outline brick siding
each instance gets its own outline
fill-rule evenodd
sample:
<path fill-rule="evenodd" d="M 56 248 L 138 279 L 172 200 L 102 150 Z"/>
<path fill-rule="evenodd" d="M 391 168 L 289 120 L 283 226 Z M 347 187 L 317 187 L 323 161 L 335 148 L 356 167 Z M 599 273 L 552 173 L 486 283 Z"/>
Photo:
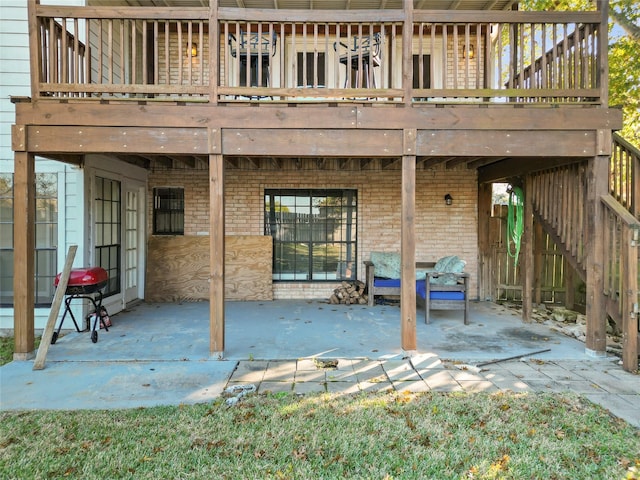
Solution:
<path fill-rule="evenodd" d="M 401 240 L 401 170 L 342 171 L 330 170 L 300 171 L 273 170 L 245 170 L 225 169 L 225 208 L 226 214 L 225 235 L 263 235 L 264 190 L 290 188 L 345 188 L 358 189 L 358 278 L 364 279 L 363 260 L 368 259 L 371 251 L 399 251 Z M 472 298 L 476 297 L 477 286 L 477 177 L 475 172 L 462 168 L 448 170 L 443 167 L 416 171 L 416 260 L 435 261 L 442 256 L 456 254 L 467 262 L 466 271 L 470 272 Z M 154 187 L 185 187 L 185 235 L 209 235 L 209 215 L 208 172 L 201 170 L 167 170 L 152 172 L 149 179 L 150 199 Z M 335 287 L 335 283 L 279 283 L 274 283 L 274 298 L 327 298 Z M 453 204 L 448 207 L 443 198 L 448 192 L 453 198 Z M 152 205 L 150 201 L 149 210 L 149 232 L 151 236 Z"/>

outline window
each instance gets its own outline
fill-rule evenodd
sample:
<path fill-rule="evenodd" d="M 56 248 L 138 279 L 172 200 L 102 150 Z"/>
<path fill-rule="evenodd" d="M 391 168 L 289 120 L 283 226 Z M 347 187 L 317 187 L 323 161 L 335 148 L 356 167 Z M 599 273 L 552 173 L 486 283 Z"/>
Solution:
<path fill-rule="evenodd" d="M 104 291 L 104 295 L 108 296 L 120 293 L 121 288 L 121 189 L 119 181 L 104 178 L 96 177 L 96 220 L 95 224 L 96 234 L 95 263 L 107 271 L 109 279 L 108 284 Z"/>
<path fill-rule="evenodd" d="M 269 87 L 269 56 L 265 55 L 261 56 L 255 55 L 250 56 L 249 86 L 254 87 Z M 239 79 L 239 85 L 244 87 L 247 86 L 247 57 L 243 54 L 240 58 Z M 258 78 L 259 72 L 261 77 L 259 82 Z"/>
<path fill-rule="evenodd" d="M 35 216 L 35 304 L 39 307 L 50 306 L 54 293 L 54 280 L 57 270 L 58 202 L 57 173 L 36 173 L 35 178 L 36 209 Z M 13 174 L 0 174 L 0 305 L 9 307 L 13 306 L 13 197 Z"/>
<path fill-rule="evenodd" d="M 422 88 L 425 89 L 431 88 L 431 63 L 431 55 L 421 55 L 413 54 L 413 88 L 416 89 Z M 420 57 L 422 57 L 422 69 L 420 69 Z"/>
<path fill-rule="evenodd" d="M 35 175 L 36 183 L 36 208 L 35 231 L 35 245 L 36 249 L 35 268 L 36 281 L 35 300 L 36 306 L 50 306 L 54 293 L 54 280 L 57 273 L 58 214 L 58 204 L 57 173 L 41 173 Z"/>
<path fill-rule="evenodd" d="M 270 34 L 266 32 L 261 33 L 240 31 L 235 33 L 229 33 L 228 41 L 230 49 L 230 53 L 233 59 L 230 66 L 232 67 L 231 78 L 236 80 L 231 82 L 240 86 L 263 87 L 270 87 L 269 79 L 270 59 L 276 54 L 277 35 L 275 31 Z"/>
<path fill-rule="evenodd" d="M 357 194 L 356 190 L 265 190 L 265 234 L 273 237 L 273 280 L 278 281 L 326 281 L 357 278 L 356 266 Z"/>
<path fill-rule="evenodd" d="M 296 85 L 299 87 L 323 87 L 326 85 L 325 80 L 325 55 L 322 51 L 317 53 L 311 52 L 297 52 L 297 81 Z"/>
<path fill-rule="evenodd" d="M 13 174 L 0 174 L 0 305 L 9 307 L 13 305 Z"/>
<path fill-rule="evenodd" d="M 154 188 L 153 234 L 158 235 L 184 235 L 184 188 Z"/>

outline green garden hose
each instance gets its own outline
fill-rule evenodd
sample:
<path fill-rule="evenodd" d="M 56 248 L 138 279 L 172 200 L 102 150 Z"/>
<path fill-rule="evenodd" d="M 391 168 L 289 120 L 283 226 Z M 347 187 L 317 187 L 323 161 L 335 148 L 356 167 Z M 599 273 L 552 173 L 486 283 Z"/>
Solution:
<path fill-rule="evenodd" d="M 517 266 L 522 237 L 524 226 L 524 191 L 519 187 L 513 187 L 509 193 L 509 198 L 507 218 L 507 228 L 506 232 L 507 238 L 507 253 L 516 260 L 514 266 Z"/>

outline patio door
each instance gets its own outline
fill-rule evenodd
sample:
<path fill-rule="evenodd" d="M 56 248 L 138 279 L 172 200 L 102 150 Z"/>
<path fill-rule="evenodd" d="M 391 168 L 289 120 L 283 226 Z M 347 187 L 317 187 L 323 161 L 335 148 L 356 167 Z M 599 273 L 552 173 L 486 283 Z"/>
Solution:
<path fill-rule="evenodd" d="M 140 236 L 142 230 L 141 226 L 142 214 L 142 204 L 143 194 L 140 187 L 132 185 L 127 185 L 124 190 L 124 261 L 124 302 L 125 306 L 129 303 L 142 297 L 141 291 L 141 287 L 143 280 L 142 272 L 143 270 L 141 241 Z"/>
<path fill-rule="evenodd" d="M 144 274 L 144 238 L 140 236 L 144 233 L 144 184 L 121 177 L 118 179 L 95 176 L 95 260 L 96 264 L 107 270 L 109 278 L 108 286 L 104 290 L 104 303 L 110 313 L 116 313 L 132 302 L 143 297 Z"/>

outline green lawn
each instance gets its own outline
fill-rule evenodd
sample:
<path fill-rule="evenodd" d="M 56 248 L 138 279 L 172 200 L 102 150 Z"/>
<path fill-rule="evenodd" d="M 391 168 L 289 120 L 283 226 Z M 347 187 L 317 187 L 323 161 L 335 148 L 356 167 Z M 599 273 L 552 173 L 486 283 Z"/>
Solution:
<path fill-rule="evenodd" d="M 251 396 L 230 408 L 223 401 L 192 406 L 69 412 L 3 412 L 0 416 L 0 478 L 163 479 L 340 479 L 344 478 L 387 479 L 634 479 L 640 462 L 640 431 L 612 417 L 601 408 L 573 395 L 500 394 L 386 394 L 346 396 L 321 395 L 298 397 L 292 394 Z"/>
<path fill-rule="evenodd" d="M 14 341 L 13 337 L 0 336 L 0 365 L 4 365 L 12 360 L 14 345 Z"/>
<path fill-rule="evenodd" d="M 347 479 L 637 479 L 640 468 L 640 431 L 578 396 L 504 393 L 490 394 L 448 394 L 435 392 L 417 395 L 399 393 L 346 396 L 319 395 L 300 397 L 290 394 L 249 396 L 232 408 L 222 401 L 192 406 L 145 408 L 127 410 L 0 412 L 0 479 L 80 478 L 85 479 Z M 12 359 L 13 338 L 0 338 L 0 365 Z"/>
<path fill-rule="evenodd" d="M 13 360 L 14 342 L 14 338 L 11 336 L 0 336 L 0 366 L 5 364 Z M 35 347 L 37 351 L 41 338 L 39 336 L 35 338 Z"/>

